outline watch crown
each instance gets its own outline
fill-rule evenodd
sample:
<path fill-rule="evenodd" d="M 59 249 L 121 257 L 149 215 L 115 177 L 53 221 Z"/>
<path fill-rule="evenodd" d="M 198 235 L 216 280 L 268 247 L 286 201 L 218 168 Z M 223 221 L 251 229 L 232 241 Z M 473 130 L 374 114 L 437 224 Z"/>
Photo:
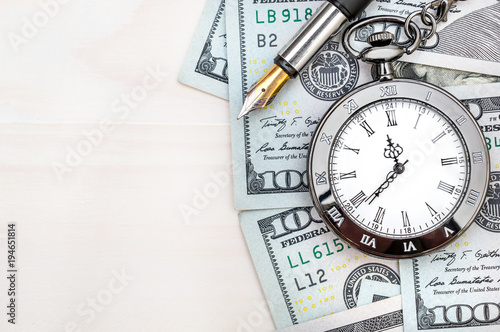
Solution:
<path fill-rule="evenodd" d="M 393 40 L 394 40 L 394 36 L 392 33 L 385 31 L 381 32 L 379 32 L 371 34 L 367 39 L 367 41 L 371 46 L 376 47 L 381 47 L 390 45 Z"/>

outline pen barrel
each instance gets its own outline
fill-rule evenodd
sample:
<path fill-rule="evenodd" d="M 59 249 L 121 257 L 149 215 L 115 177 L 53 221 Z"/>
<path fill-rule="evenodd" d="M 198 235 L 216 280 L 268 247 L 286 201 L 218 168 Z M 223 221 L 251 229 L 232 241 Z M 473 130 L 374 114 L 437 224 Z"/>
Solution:
<path fill-rule="evenodd" d="M 317 11 L 297 33 L 280 51 L 275 59 L 275 63 L 279 66 L 291 77 L 296 77 L 298 73 L 324 44 L 342 25 L 348 18 L 341 10 L 326 0 L 324 3 Z"/>

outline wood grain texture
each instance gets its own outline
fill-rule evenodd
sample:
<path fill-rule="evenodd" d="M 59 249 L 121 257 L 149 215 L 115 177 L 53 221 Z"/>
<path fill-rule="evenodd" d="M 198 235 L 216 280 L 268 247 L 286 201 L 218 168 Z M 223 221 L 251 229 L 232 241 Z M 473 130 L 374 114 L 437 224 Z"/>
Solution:
<path fill-rule="evenodd" d="M 147 0 L 69 1 L 59 5 L 56 13 L 28 39 L 23 34 L 26 23 L 41 18 L 42 4 L 51 2 L 26 0 L 0 3 L 0 92 L 0 275 L 6 274 L 6 236 L 8 223 L 16 221 L 18 230 L 18 316 L 15 328 L 0 318 L 0 331 L 260 331 L 274 328 L 233 207 L 228 102 L 177 83 L 177 76 L 204 4 L 203 0 L 172 1 Z M 125 105 L 121 96 L 133 94 L 155 68 L 164 73 L 161 82 L 136 104 L 120 111 L 116 107 Z M 7 279 L 0 279 L 0 299 L 6 304 Z M 12 43 L 13 35 L 24 37 L 22 44 Z"/>

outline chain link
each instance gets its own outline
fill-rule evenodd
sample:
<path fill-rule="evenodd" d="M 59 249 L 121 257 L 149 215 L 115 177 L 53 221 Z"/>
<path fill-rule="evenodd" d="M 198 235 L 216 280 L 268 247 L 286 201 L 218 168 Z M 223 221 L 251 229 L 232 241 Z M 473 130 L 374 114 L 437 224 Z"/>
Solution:
<path fill-rule="evenodd" d="M 458 1 L 466 1 L 464 0 L 436 0 L 438 1 L 431 2 L 425 5 L 422 10 L 411 13 L 406 19 L 404 28 L 406 36 L 413 42 L 418 42 L 418 45 L 424 43 L 435 35 L 437 28 L 437 24 L 442 21 L 446 21 L 448 12 L 453 4 Z M 413 28 L 411 28 L 412 23 L 417 25 L 416 18 L 427 28 L 421 28 L 421 37 L 417 40 L 418 37 Z M 435 17 L 430 11 L 433 10 L 437 10 L 437 14 Z M 414 50 L 409 53 L 407 54 L 412 54 Z"/>

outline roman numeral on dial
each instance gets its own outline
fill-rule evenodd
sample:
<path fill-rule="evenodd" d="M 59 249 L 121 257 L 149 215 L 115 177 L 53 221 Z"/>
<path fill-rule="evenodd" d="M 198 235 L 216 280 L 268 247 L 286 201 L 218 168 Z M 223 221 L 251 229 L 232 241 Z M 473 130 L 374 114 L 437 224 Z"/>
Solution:
<path fill-rule="evenodd" d="M 419 122 L 420 118 L 422 114 L 418 114 L 418 117 L 415 124 L 414 129 L 417 129 L 417 126 Z"/>
<path fill-rule="evenodd" d="M 357 209 L 366 199 L 367 198 L 364 192 L 362 190 L 361 192 L 354 196 L 350 201 Z"/>
<path fill-rule="evenodd" d="M 434 144 L 438 141 L 444 136 L 447 134 L 444 131 L 442 132 L 437 136 L 433 139 L 432 138 L 432 143 L 434 143 Z"/>
<path fill-rule="evenodd" d="M 408 216 L 407 211 L 401 211 L 402 215 L 403 225 L 404 228 L 409 227 L 411 226 Z"/>
<path fill-rule="evenodd" d="M 448 238 L 455 233 L 455 232 L 447 227 L 444 227 L 444 231 L 445 231 L 446 238 Z"/>
<path fill-rule="evenodd" d="M 452 194 L 455 188 L 455 187 L 442 181 L 440 181 L 438 187 L 438 189 L 443 191 L 449 194 Z"/>
<path fill-rule="evenodd" d="M 344 218 L 340 212 L 337 208 L 338 207 L 333 206 L 330 210 L 327 211 L 335 223 L 337 223 L 337 227 L 341 227 L 344 221 Z"/>
<path fill-rule="evenodd" d="M 467 120 L 465 116 L 463 115 L 456 120 L 459 125 L 462 126 L 466 121 L 467 123 Z"/>
<path fill-rule="evenodd" d="M 371 246 L 372 248 L 376 249 L 376 242 L 375 238 L 373 238 L 365 234 L 364 233 L 360 242 L 365 245 L 367 246 Z"/>
<path fill-rule="evenodd" d="M 323 133 L 321 138 L 320 141 L 323 142 L 327 143 L 327 145 L 330 145 L 332 140 L 333 136 L 325 135 L 327 134 Z"/>
<path fill-rule="evenodd" d="M 426 201 L 425 203 L 431 215 L 431 217 L 435 216 L 437 214 L 437 210 L 436 212 Z"/>
<path fill-rule="evenodd" d="M 412 241 L 408 241 L 410 242 L 405 242 L 403 243 L 404 247 L 404 252 L 418 251 L 417 250 L 417 249 L 413 243 Z"/>
<path fill-rule="evenodd" d="M 356 102 L 352 99 L 348 101 L 347 104 L 343 105 L 344 108 L 348 110 L 348 114 L 350 114 L 354 111 L 359 107 Z"/>
<path fill-rule="evenodd" d="M 395 110 L 388 110 L 390 111 L 386 111 L 386 114 L 388 119 L 388 123 L 387 125 L 388 127 L 393 126 L 397 126 L 396 115 Z"/>
<path fill-rule="evenodd" d="M 382 224 L 383 218 L 384 218 L 386 209 L 381 207 L 379 207 L 375 217 L 374 220 L 375 223 Z"/>
<path fill-rule="evenodd" d="M 458 164 L 458 159 L 457 157 L 453 157 L 451 158 L 442 158 L 441 160 L 442 166 L 447 166 L 451 165 Z"/>
<path fill-rule="evenodd" d="M 326 171 L 324 171 L 320 174 L 321 173 L 315 173 L 316 179 L 316 184 L 319 185 L 323 185 L 327 184 L 326 173 Z"/>
<path fill-rule="evenodd" d="M 360 150 L 361 149 L 356 149 L 348 147 L 347 145 L 344 145 L 344 150 L 349 150 L 357 154 L 359 154 Z"/>
<path fill-rule="evenodd" d="M 472 153 L 473 161 L 474 165 L 475 164 L 483 163 L 484 159 L 483 161 L 483 156 L 482 152 L 474 152 L 476 153 Z"/>
<path fill-rule="evenodd" d="M 398 94 L 396 85 L 387 85 L 389 86 L 381 87 L 381 89 L 380 87 L 381 93 L 380 97 L 396 95 Z"/>
<path fill-rule="evenodd" d="M 478 199 L 479 199 L 480 193 L 478 191 L 472 190 L 471 191 L 467 199 L 466 203 L 472 206 L 475 206 Z"/>
<path fill-rule="evenodd" d="M 353 172 L 345 173 L 340 173 L 340 179 L 342 180 L 347 179 L 356 178 L 356 171 L 351 171 Z"/>
<path fill-rule="evenodd" d="M 360 125 L 364 130 L 365 128 L 365 130 L 368 135 L 368 137 L 372 136 L 375 132 L 369 125 L 366 121 L 364 121 L 360 123 Z"/>

